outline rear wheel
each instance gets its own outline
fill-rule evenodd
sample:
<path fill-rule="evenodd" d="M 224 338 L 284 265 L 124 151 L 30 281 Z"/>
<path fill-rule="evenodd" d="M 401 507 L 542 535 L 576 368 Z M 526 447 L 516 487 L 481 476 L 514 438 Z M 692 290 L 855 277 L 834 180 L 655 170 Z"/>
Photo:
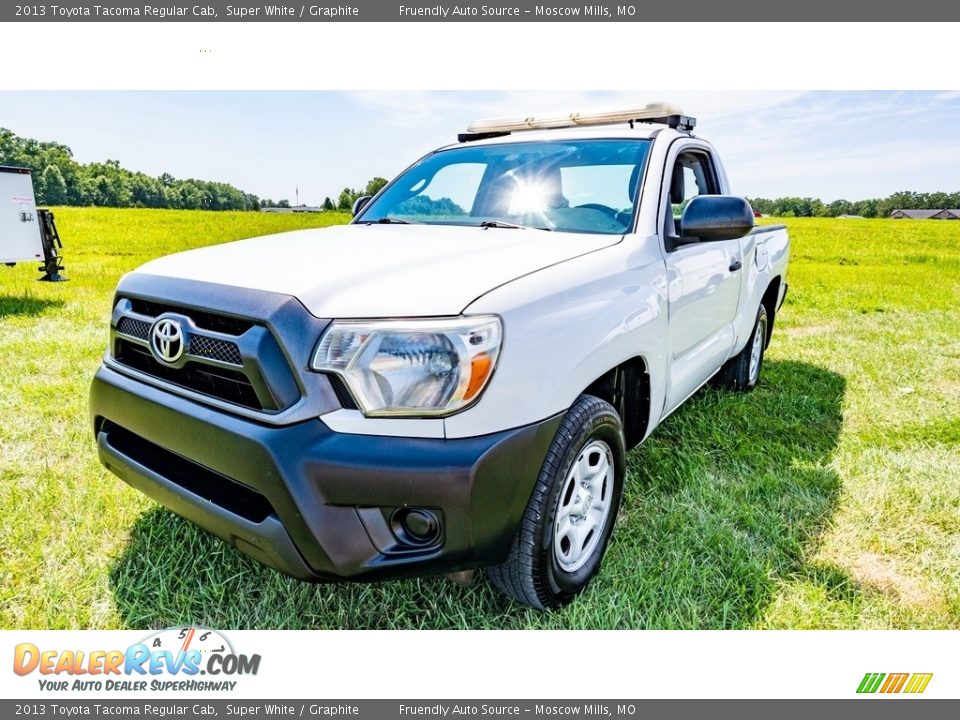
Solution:
<path fill-rule="evenodd" d="M 599 398 L 585 395 L 580 397 L 565 415 L 550 448 L 507 560 L 487 570 L 488 577 L 505 594 L 523 603 L 542 609 L 566 604 L 584 589 L 599 569 L 619 508 L 625 471 L 625 450 L 621 421 L 613 407 Z"/>
<path fill-rule="evenodd" d="M 761 304 L 758 310 L 757 316 L 751 336 L 744 348 L 736 355 L 726 362 L 714 379 L 714 384 L 722 388 L 734 391 L 745 392 L 752 390 L 758 383 L 764 357 L 769 324 L 767 311 L 765 306 Z"/>

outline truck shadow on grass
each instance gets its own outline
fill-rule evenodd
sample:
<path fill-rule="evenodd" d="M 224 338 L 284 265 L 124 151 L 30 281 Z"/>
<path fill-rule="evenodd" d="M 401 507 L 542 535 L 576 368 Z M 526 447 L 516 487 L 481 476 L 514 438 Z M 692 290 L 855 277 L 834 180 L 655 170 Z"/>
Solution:
<path fill-rule="evenodd" d="M 783 579 L 819 576 L 804 560 L 817 547 L 836 506 L 840 482 L 831 465 L 841 427 L 845 379 L 825 368 L 794 361 L 767 362 L 762 381 L 754 392 L 743 396 L 705 389 L 664 423 L 647 442 L 630 454 L 628 480 L 617 528 L 600 575 L 582 597 L 557 613 L 536 613 L 501 597 L 482 579 L 467 589 L 438 578 L 363 585 L 300 583 L 263 567 L 173 514 L 156 507 L 135 521 L 128 545 L 111 570 L 110 581 L 120 618 L 129 627 L 158 627 L 195 624 L 216 628 L 476 628 L 573 627 L 596 628 L 738 628 L 760 624 Z M 846 578 L 832 578 L 828 592 L 858 593 Z"/>

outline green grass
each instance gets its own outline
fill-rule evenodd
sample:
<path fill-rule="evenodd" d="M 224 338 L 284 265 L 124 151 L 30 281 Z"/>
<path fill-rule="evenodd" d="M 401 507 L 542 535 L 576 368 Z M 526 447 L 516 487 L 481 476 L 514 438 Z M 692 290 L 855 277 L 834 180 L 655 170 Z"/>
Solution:
<path fill-rule="evenodd" d="M 36 284 L 34 267 L 0 268 L 0 342 L 2 482 L 0 486 L 0 628 L 157 627 L 192 623 L 227 628 L 960 628 L 960 266 L 960 225 L 935 221 L 788 220 L 793 242 L 790 296 L 778 321 L 761 384 L 753 394 L 738 396 L 702 390 L 629 457 L 629 476 L 618 525 L 602 572 L 581 599 L 557 613 L 536 613 L 502 598 L 483 580 L 466 589 L 438 578 L 370 585 L 302 585 L 264 568 L 151 502 L 99 467 L 86 410 L 88 384 L 106 344 L 111 292 L 122 273 L 155 256 L 198 245 L 339 220 L 344 216 L 64 209 L 56 214 L 66 245 L 69 284 Z"/>

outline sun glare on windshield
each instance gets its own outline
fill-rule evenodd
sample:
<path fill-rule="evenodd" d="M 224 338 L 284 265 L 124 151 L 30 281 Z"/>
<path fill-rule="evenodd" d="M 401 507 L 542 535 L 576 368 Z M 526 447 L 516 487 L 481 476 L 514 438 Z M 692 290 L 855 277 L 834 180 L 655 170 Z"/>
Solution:
<path fill-rule="evenodd" d="M 547 209 L 548 190 L 546 183 L 534 181 L 517 181 L 512 194 L 508 212 L 511 216 L 528 214 L 540 212 Z"/>

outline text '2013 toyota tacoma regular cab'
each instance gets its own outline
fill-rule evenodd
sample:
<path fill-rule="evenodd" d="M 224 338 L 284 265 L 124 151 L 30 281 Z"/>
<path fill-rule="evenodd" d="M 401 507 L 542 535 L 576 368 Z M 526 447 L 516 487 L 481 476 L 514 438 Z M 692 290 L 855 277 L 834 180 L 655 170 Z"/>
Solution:
<path fill-rule="evenodd" d="M 789 243 L 783 226 L 756 227 L 748 202 L 732 195 L 714 147 L 691 132 L 695 122 L 670 105 L 652 104 L 638 109 L 475 123 L 454 143 L 419 160 L 372 198 L 358 199 L 352 224 L 222 244 L 154 260 L 123 278 L 116 292 L 108 350 L 92 384 L 91 411 L 101 460 L 125 481 L 267 565 L 302 579 L 380 579 L 486 569 L 494 585 L 517 600 L 542 608 L 563 604 L 583 589 L 598 570 L 618 512 L 628 451 L 710 378 L 722 387 L 745 392 L 756 385 L 775 317 L 785 295 Z"/>

